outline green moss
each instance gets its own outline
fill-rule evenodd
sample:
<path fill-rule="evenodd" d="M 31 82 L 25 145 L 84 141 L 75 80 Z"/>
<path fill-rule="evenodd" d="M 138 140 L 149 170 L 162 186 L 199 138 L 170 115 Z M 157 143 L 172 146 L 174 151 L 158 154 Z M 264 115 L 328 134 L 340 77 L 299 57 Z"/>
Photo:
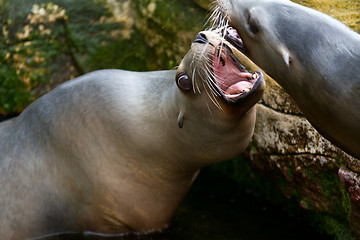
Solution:
<path fill-rule="evenodd" d="M 20 0 L 0 0 L 0 31 L 7 31 L 0 36 L 1 65 L 0 88 L 3 93 L 0 104 L 0 114 L 18 113 L 23 109 L 33 100 L 57 84 L 83 73 L 102 68 L 118 68 L 141 71 L 147 70 L 170 69 L 176 66 L 189 48 L 191 42 L 205 21 L 206 11 L 190 0 L 180 1 L 176 0 L 130 1 L 131 7 L 126 15 L 129 19 L 125 21 L 113 16 L 115 12 L 106 0 L 50 0 L 34 0 L 30 1 Z M 48 13 L 57 15 L 56 22 L 30 23 L 29 17 L 34 17 L 31 12 L 34 6 L 44 9 Z M 57 16 L 64 9 L 66 15 Z M 53 13 L 55 5 L 60 7 Z"/>
<path fill-rule="evenodd" d="M 3 60 L 0 64 L 0 114 L 4 115 L 8 115 L 10 113 L 14 113 L 19 112 L 27 105 L 31 102 L 31 97 L 30 93 L 26 89 L 26 84 L 23 83 L 21 79 L 17 73 L 15 68 L 10 65 L 3 64 Z M 5 51 L 0 50 L 0 54 Z"/>
<path fill-rule="evenodd" d="M 349 226 L 351 210 L 351 203 L 349 195 L 345 190 L 337 176 L 336 172 L 324 168 L 321 172 L 309 166 L 306 171 L 306 177 L 313 181 L 321 181 L 320 185 L 323 190 L 326 197 L 333 207 L 331 215 L 323 213 L 317 212 L 312 200 L 305 195 L 290 181 L 296 181 L 294 174 L 294 164 L 292 160 L 287 163 L 285 172 L 287 176 L 282 176 L 268 166 L 267 160 L 261 161 L 260 169 L 254 168 L 253 163 L 247 158 L 242 155 L 237 158 L 224 163 L 214 165 L 212 169 L 223 174 L 237 183 L 239 187 L 249 190 L 255 194 L 260 195 L 265 197 L 275 204 L 281 206 L 291 215 L 295 215 L 300 217 L 305 221 L 314 226 L 320 231 L 333 236 L 337 239 L 353 239 L 351 235 Z M 305 186 L 305 188 L 311 189 L 311 186 Z"/>
<path fill-rule="evenodd" d="M 2 93 L 0 100 L 0 114 L 5 115 L 12 115 L 20 112 L 33 100 L 46 92 L 47 88 L 43 87 L 60 80 L 52 78 L 53 73 L 60 72 L 65 75 L 63 69 L 70 73 L 71 70 L 66 69 L 71 61 L 71 55 L 70 38 L 67 23 L 68 18 L 64 9 L 52 3 L 45 3 L 40 5 L 34 4 L 25 16 L 17 17 L 14 14 L 12 18 L 5 19 L 0 18 L 0 30 L 2 33 L 0 36 L 0 61 L 1 66 L 0 73 L 0 88 Z M 6 6 L 2 11 L 14 3 L 5 1 Z M 5 16 L 9 14 L 10 10 L 4 13 Z M 43 13 L 39 14 L 40 10 Z"/>
<path fill-rule="evenodd" d="M 323 192 L 326 196 L 329 201 L 332 201 L 335 206 L 334 209 L 334 215 L 337 216 L 345 221 L 350 222 L 350 217 L 352 208 L 351 206 L 351 202 L 349 194 L 346 191 L 343 185 L 340 180 L 337 176 L 337 173 L 334 178 L 334 174 L 330 173 L 326 173 L 319 179 L 321 179 L 321 183 L 323 187 Z"/>
<path fill-rule="evenodd" d="M 103 61 L 111 62 L 107 59 L 103 53 L 102 59 L 100 59 L 99 51 L 106 52 L 105 46 L 110 46 L 112 53 L 118 39 L 114 39 L 109 33 L 114 30 L 121 29 L 124 27 L 119 23 L 115 22 L 102 22 L 101 18 L 111 17 L 112 13 L 106 7 L 105 0 L 79 0 L 75 1 L 71 0 L 53 0 L 53 2 L 65 9 L 70 20 L 66 28 L 68 39 L 67 43 L 70 49 L 73 62 L 77 68 L 80 74 L 91 71 L 95 69 L 101 68 L 104 66 Z M 111 68 L 116 61 L 111 64 L 106 68 Z M 99 64 L 99 68 L 94 61 L 94 58 Z M 110 55 L 110 60 L 116 60 L 111 57 Z"/>
<path fill-rule="evenodd" d="M 108 45 L 99 47 L 93 55 L 89 58 L 88 63 L 89 66 L 92 70 L 106 68 L 115 68 L 131 70 L 139 71 L 143 71 L 153 69 L 156 62 L 156 57 L 153 49 L 145 44 L 146 42 L 141 32 L 135 31 L 132 35 L 130 39 L 126 39 L 115 42 Z"/>
<path fill-rule="evenodd" d="M 275 203 L 281 204 L 287 200 L 276 185 L 272 182 L 268 181 L 262 176 L 258 172 L 254 171 L 254 169 L 249 159 L 241 155 L 236 158 L 232 160 L 217 164 L 213 165 L 212 168 L 215 172 L 219 172 L 224 175 L 238 183 L 240 188 L 247 189 L 251 191 L 256 194 L 260 194 L 265 196 L 269 199 Z M 283 186 L 288 186 L 285 182 Z"/>
<path fill-rule="evenodd" d="M 341 201 L 342 209 L 344 210 L 347 222 L 350 223 L 351 214 L 352 210 L 352 205 L 349 193 L 345 190 L 344 186 L 339 180 L 338 187 L 341 191 L 341 195 L 342 203 Z"/>
<path fill-rule="evenodd" d="M 348 223 L 340 221 L 337 219 L 331 216 L 313 213 L 312 215 L 308 214 L 307 218 L 309 218 L 309 219 L 314 226 L 318 226 L 316 227 L 323 232 L 333 236 L 338 240 L 355 240 L 355 239 L 351 234 L 348 224 Z"/>
<path fill-rule="evenodd" d="M 183 31 L 188 31 L 197 26 L 193 23 L 202 23 L 204 22 L 205 11 L 191 0 L 185 0 L 181 1 L 175 0 L 136 0 L 137 4 L 136 5 L 138 12 L 145 19 L 150 20 L 157 24 L 159 28 L 169 32 Z M 204 14 L 198 14 L 203 12 Z"/>

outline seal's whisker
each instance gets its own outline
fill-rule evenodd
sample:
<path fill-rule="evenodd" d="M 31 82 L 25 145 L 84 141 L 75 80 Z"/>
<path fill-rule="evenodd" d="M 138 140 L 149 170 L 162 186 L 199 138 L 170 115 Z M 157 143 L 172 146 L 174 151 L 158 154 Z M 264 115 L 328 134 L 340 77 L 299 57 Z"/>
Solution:
<path fill-rule="evenodd" d="M 212 64 L 211 66 L 212 59 L 208 57 L 206 57 L 206 66 L 209 70 L 212 69 Z"/>
<path fill-rule="evenodd" d="M 213 11 L 218 8 L 221 8 L 220 5 L 219 5 L 217 0 L 212 1 L 209 5 L 210 12 L 211 11 Z"/>
<path fill-rule="evenodd" d="M 198 62 L 196 58 L 195 60 L 196 54 L 194 57 L 193 55 L 192 62 L 191 60 L 190 66 L 194 69 L 192 74 L 193 90 L 194 94 L 196 94 L 196 89 L 200 95 L 201 93 L 200 89 L 197 83 L 197 81 L 195 81 L 195 75 L 197 68 Z"/>
<path fill-rule="evenodd" d="M 201 91 L 197 83 L 196 84 L 196 88 L 199 94 L 201 94 Z"/>
<path fill-rule="evenodd" d="M 206 43 L 208 44 L 204 47 L 200 53 L 200 59 L 204 59 L 204 61 L 199 61 L 203 63 L 201 67 L 203 67 L 199 70 L 203 70 L 207 75 L 209 72 L 209 70 L 208 70 L 206 65 L 211 61 L 210 57 L 205 54 L 206 52 L 207 46 L 208 48 L 209 43 Z M 205 81 L 207 80 L 202 78 L 204 82 Z M 199 75 L 201 75 L 200 73 Z"/>
<path fill-rule="evenodd" d="M 222 77 L 218 76 L 212 71 L 212 67 L 210 63 L 209 62 L 205 63 L 207 64 L 206 67 L 207 70 L 212 77 L 212 79 L 210 80 L 214 81 L 214 79 L 218 79 L 220 81 L 224 82 L 226 79 Z"/>
<path fill-rule="evenodd" d="M 211 100 L 218 109 L 223 110 L 215 95 L 214 96 L 214 92 L 211 89 L 210 85 L 208 81 L 204 82 L 208 85 L 207 86 L 210 90 L 211 95 L 210 96 L 209 92 L 205 86 L 205 89 L 207 93 L 207 94 Z"/>
<path fill-rule="evenodd" d="M 218 5 L 215 0 L 215 6 L 211 8 L 212 13 L 211 13 L 207 22 L 205 23 L 211 22 L 210 29 L 211 30 L 222 28 L 224 26 L 228 25 L 228 13 L 225 12 L 227 11 L 224 11 L 223 7 Z"/>
<path fill-rule="evenodd" d="M 217 92 L 218 88 L 217 90 L 215 86 L 216 85 L 215 78 L 216 77 L 214 73 L 209 69 L 209 66 L 206 66 L 208 74 L 210 75 L 207 80 L 211 83 L 210 86 L 211 86 L 211 90 L 215 93 L 216 96 L 220 96 L 221 95 Z"/>
<path fill-rule="evenodd" d="M 194 93 L 196 94 L 196 89 L 200 95 L 201 93 L 201 91 L 198 85 L 197 81 L 194 81 L 193 88 Z M 192 75 L 192 79 L 195 79 L 196 72 L 198 71 L 198 63 L 201 61 L 196 61 Z M 200 75 L 199 73 L 198 75 Z"/>
<path fill-rule="evenodd" d="M 209 81 L 206 81 L 207 87 L 210 89 L 212 98 L 216 101 L 217 104 L 214 105 L 216 106 L 220 109 L 222 109 L 222 108 L 217 99 L 217 97 L 221 96 L 218 92 L 213 83 L 213 79 L 212 78 L 208 78 Z M 209 98 L 210 96 L 208 92 Z"/>
<path fill-rule="evenodd" d="M 203 86 L 208 96 L 213 103 L 217 108 L 221 109 L 221 107 L 219 103 L 216 98 L 216 96 L 214 96 L 213 91 L 209 90 L 211 91 L 209 93 L 208 88 L 210 88 L 208 81 L 203 81 L 202 84 L 203 82 Z M 207 84 L 207 87 L 204 85 Z"/>
<path fill-rule="evenodd" d="M 211 11 L 211 13 L 206 22 L 206 24 L 211 23 L 209 30 L 210 29 L 211 31 L 214 27 L 214 22 L 217 21 L 218 17 L 217 19 L 216 17 L 219 11 L 218 10 L 219 7 L 218 6 L 214 8 Z"/>
<path fill-rule="evenodd" d="M 218 9 L 219 13 L 219 17 L 220 19 L 219 24 L 220 22 L 219 26 L 226 26 L 224 25 L 228 24 L 228 19 L 227 15 L 224 15 L 224 13 L 222 9 L 220 8 Z"/>
<path fill-rule="evenodd" d="M 217 16 L 220 11 L 220 6 L 217 5 L 216 1 L 214 1 L 214 2 L 210 4 L 210 14 L 207 18 L 207 20 L 204 25 L 205 26 L 209 24 L 211 22 L 212 22 L 210 26 L 210 29 L 213 29 L 214 25 L 214 20 L 219 19 L 215 17 L 216 14 Z"/>
<path fill-rule="evenodd" d="M 215 21 L 213 27 L 214 28 L 216 28 L 218 26 L 222 26 L 223 24 L 223 20 L 221 15 L 222 15 L 220 11 L 219 12 L 219 8 L 216 16 L 218 20 L 219 21 Z"/>
<path fill-rule="evenodd" d="M 213 103 L 216 107 L 222 110 L 222 108 L 220 104 L 217 99 L 217 96 L 219 96 L 214 88 L 214 85 L 209 83 L 209 82 L 213 82 L 212 78 L 213 76 L 213 74 L 210 67 L 211 66 L 209 60 L 205 60 L 207 61 L 202 61 L 203 64 L 201 65 L 199 69 L 197 69 L 198 73 L 197 75 L 200 76 L 201 81 L 204 89 L 209 98 Z M 204 52 L 206 51 L 202 51 L 201 54 L 202 57 L 206 59 L 211 59 L 205 55 Z M 202 71 L 204 72 L 199 72 Z M 205 85 L 206 83 L 206 87 Z"/>
<path fill-rule="evenodd" d="M 215 29 L 218 27 L 216 26 L 221 26 L 222 24 L 223 18 L 223 14 L 220 8 L 221 7 L 216 7 L 214 10 L 213 14 L 211 16 L 210 21 L 212 22 L 211 27 L 211 29 Z"/>
<path fill-rule="evenodd" d="M 193 82 L 194 82 L 193 87 L 194 94 L 196 94 L 196 90 L 198 90 L 199 94 L 201 94 L 201 92 L 198 86 L 197 85 L 197 81 L 193 80 L 195 79 L 195 73 L 197 69 L 197 63 L 196 66 L 194 68 L 192 76 Z"/>
<path fill-rule="evenodd" d="M 211 109 L 208 102 L 207 104 L 206 102 L 207 108 L 208 109 L 211 116 L 213 117 L 213 114 Z"/>
<path fill-rule="evenodd" d="M 194 67 L 195 63 L 194 58 L 193 56 L 190 63 L 190 66 L 193 70 L 195 66 Z M 196 82 L 193 77 L 193 75 L 191 79 L 193 83 L 193 89 L 194 93 L 196 93 L 194 87 L 194 86 L 196 83 Z"/>
<path fill-rule="evenodd" d="M 222 38 L 224 38 L 224 36 L 225 36 L 228 24 L 229 21 L 227 19 L 225 26 L 224 25 L 224 30 L 222 34 Z M 221 41 L 220 47 L 219 54 L 218 58 L 220 59 L 221 53 L 222 50 L 224 45 L 224 41 Z"/>

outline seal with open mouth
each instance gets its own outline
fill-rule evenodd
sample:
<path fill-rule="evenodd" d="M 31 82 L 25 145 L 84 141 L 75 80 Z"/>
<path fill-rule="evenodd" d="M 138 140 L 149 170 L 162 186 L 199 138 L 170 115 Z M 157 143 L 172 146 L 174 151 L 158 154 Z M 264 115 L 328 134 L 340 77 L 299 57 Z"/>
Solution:
<path fill-rule="evenodd" d="M 185 77 L 188 81 L 190 85 L 182 90 L 189 90 L 193 93 L 205 91 L 209 97 L 218 108 L 223 109 L 232 109 L 238 117 L 247 112 L 253 105 L 261 99 L 264 89 L 263 73 L 258 70 L 254 70 L 251 74 L 234 54 L 234 51 L 237 55 L 242 54 L 234 46 L 240 40 L 235 29 L 218 29 L 215 31 L 208 31 L 200 32 L 195 40 L 191 49 L 181 62 L 178 68 L 177 73 L 178 84 L 181 90 L 181 82 Z M 257 68 L 254 64 L 247 60 L 247 65 L 248 69 L 252 69 Z M 224 38 L 233 39 L 232 44 Z M 201 47 L 196 47 L 197 43 Z M 199 59 L 205 59 L 200 62 Z"/>
<path fill-rule="evenodd" d="M 225 161 L 238 155 L 246 148 L 253 133 L 255 121 L 255 104 L 261 99 L 264 89 L 264 76 L 260 71 L 248 72 L 245 68 L 247 62 L 239 62 L 232 52 L 237 51 L 222 35 L 230 35 L 236 38 L 236 32 L 201 32 L 176 71 L 134 72 L 119 70 L 103 70 L 90 73 L 63 84 L 34 102 L 18 118 L 0 124 L 0 235 L 2 239 L 15 240 L 67 232 L 90 234 L 117 235 L 158 231 L 168 226 L 181 201 L 188 191 L 200 168 L 215 162 Z"/>
<path fill-rule="evenodd" d="M 325 137 L 333 143 L 355 157 L 360 158 L 360 49 L 360 35 L 339 21 L 325 14 L 303 6 L 284 0 L 218 0 L 218 6 L 214 13 L 215 19 L 221 19 L 221 29 L 226 25 L 236 29 L 242 40 L 239 49 L 279 83 L 289 94 L 299 106 L 310 123 Z"/>

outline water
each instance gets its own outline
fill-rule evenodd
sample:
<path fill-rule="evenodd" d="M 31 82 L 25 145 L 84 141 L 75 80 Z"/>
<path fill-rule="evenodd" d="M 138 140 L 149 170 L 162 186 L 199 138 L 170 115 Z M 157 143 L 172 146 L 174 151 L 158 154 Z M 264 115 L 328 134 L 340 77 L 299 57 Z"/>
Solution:
<path fill-rule="evenodd" d="M 66 235 L 49 238 L 44 238 L 41 240 L 78 240 L 82 239 L 101 240 L 200 240 L 269 240 L 273 239 L 282 240 L 296 240 L 312 238 L 312 239 L 323 240 L 332 239 L 330 236 L 323 235 L 300 219 L 288 215 L 279 207 L 273 205 L 265 199 L 256 196 L 244 190 L 239 190 L 236 184 L 220 175 L 215 173 L 208 169 L 206 169 L 201 172 L 181 206 L 170 228 L 162 233 L 146 236 L 136 236 L 112 238 L 108 238 L 90 237 L 86 238 L 76 235 Z"/>

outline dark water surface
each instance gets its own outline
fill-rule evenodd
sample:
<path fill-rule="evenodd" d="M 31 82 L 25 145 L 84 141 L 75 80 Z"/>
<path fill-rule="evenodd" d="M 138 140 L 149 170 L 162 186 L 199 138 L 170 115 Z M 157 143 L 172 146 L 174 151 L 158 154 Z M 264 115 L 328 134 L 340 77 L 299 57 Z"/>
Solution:
<path fill-rule="evenodd" d="M 141 236 L 132 236 L 112 238 L 84 237 L 73 235 L 66 235 L 48 238 L 43 238 L 43 240 L 80 240 L 84 239 L 99 240 L 103 239 L 120 240 L 270 240 L 274 239 L 281 240 L 287 240 L 314 239 L 321 240 L 334 239 L 328 236 L 323 235 L 310 226 L 305 222 L 301 221 L 295 217 L 288 216 L 281 208 L 273 205 L 267 201 L 250 193 L 238 189 L 235 183 L 208 169 L 204 169 L 198 177 L 177 213 L 171 227 L 164 232 L 155 235 Z"/>

